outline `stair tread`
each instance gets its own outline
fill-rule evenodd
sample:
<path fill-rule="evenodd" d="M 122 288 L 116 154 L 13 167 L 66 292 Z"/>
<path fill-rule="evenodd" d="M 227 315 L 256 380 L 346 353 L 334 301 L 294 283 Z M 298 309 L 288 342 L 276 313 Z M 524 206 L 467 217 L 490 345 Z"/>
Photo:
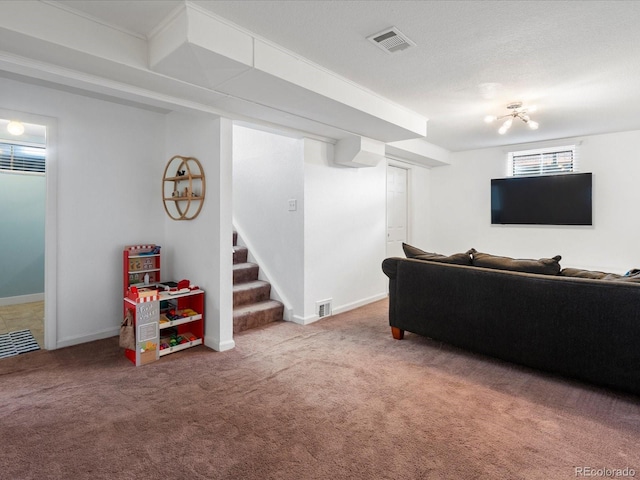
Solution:
<path fill-rule="evenodd" d="M 264 281 L 260 280 L 256 280 L 233 285 L 233 291 L 236 292 L 236 291 L 249 290 L 255 288 L 262 288 L 265 286 L 270 286 L 269 282 Z"/>
<path fill-rule="evenodd" d="M 244 263 L 237 263 L 233 265 L 233 285 L 237 285 L 258 280 L 259 265 L 253 263 L 246 262 Z"/>
<path fill-rule="evenodd" d="M 234 264 L 233 267 L 234 270 L 245 269 L 253 268 L 258 267 L 258 265 L 254 263 L 248 262 L 243 262 L 245 263 Z"/>
<path fill-rule="evenodd" d="M 234 316 L 244 314 L 253 311 L 263 311 L 283 307 L 283 305 L 281 302 L 274 300 L 267 300 L 260 302 L 246 305 L 236 308 L 234 308 L 233 312 Z"/>

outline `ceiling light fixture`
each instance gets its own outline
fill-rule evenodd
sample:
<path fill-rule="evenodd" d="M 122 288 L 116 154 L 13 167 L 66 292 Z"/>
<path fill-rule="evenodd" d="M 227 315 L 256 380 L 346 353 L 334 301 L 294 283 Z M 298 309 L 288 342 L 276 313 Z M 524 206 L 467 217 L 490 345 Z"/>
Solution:
<path fill-rule="evenodd" d="M 21 122 L 17 121 L 10 121 L 7 125 L 7 131 L 11 134 L 16 136 L 21 135 L 24 133 L 25 129 L 24 125 Z"/>
<path fill-rule="evenodd" d="M 533 130 L 538 129 L 539 125 L 538 123 L 530 119 L 529 113 L 535 111 L 536 107 L 523 107 L 522 102 L 513 102 L 507 105 L 507 107 L 512 112 L 498 117 L 496 116 L 489 116 L 485 117 L 485 122 L 489 123 L 507 118 L 498 131 L 499 134 L 504 135 L 512 125 L 513 119 L 517 118 L 521 120 Z"/>

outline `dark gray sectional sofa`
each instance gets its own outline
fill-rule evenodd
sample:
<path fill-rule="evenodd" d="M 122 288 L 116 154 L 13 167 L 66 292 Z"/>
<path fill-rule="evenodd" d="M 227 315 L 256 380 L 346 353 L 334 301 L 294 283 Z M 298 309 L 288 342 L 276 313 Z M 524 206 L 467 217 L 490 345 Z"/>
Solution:
<path fill-rule="evenodd" d="M 559 265 L 545 274 L 499 269 L 501 261 L 489 268 L 474 266 L 471 259 L 465 266 L 463 253 L 452 262 L 446 259 L 387 258 L 382 264 L 383 271 L 389 278 L 389 320 L 394 338 L 401 339 L 406 331 L 426 336 L 464 349 L 602 386 L 640 394 L 640 284 L 630 281 L 619 281 L 600 278 L 585 278 L 581 271 L 570 271 L 574 276 L 561 275 Z M 467 252 L 472 259 L 475 250 Z"/>

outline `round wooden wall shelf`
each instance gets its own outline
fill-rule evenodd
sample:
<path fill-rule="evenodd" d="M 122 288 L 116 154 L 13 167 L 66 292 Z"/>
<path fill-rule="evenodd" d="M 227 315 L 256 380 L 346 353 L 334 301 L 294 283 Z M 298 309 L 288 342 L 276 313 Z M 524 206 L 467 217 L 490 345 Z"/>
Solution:
<path fill-rule="evenodd" d="M 199 161 L 193 157 L 174 156 L 168 162 L 164 172 L 162 186 L 162 194 L 166 213 L 174 220 L 191 220 L 197 217 L 201 210 L 204 202 L 206 189 L 205 174 Z"/>

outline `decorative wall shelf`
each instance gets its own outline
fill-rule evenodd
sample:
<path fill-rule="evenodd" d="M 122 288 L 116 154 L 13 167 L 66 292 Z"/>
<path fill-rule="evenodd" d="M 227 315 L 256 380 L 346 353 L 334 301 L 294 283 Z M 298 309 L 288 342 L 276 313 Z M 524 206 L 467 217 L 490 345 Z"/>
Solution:
<path fill-rule="evenodd" d="M 197 217 L 201 210 L 205 199 L 206 185 L 205 173 L 199 161 L 193 157 L 176 156 L 170 159 L 164 171 L 162 187 L 162 193 L 165 211 L 173 220 L 191 220 Z"/>

